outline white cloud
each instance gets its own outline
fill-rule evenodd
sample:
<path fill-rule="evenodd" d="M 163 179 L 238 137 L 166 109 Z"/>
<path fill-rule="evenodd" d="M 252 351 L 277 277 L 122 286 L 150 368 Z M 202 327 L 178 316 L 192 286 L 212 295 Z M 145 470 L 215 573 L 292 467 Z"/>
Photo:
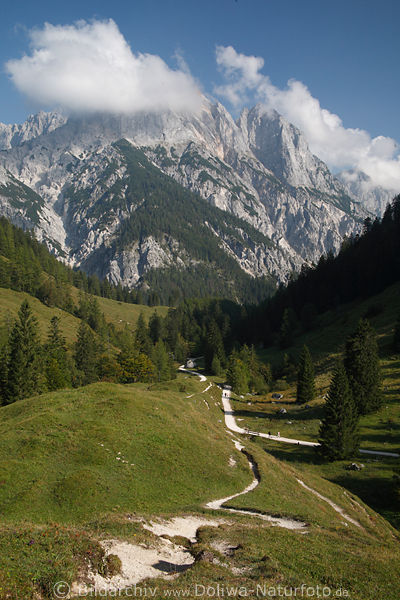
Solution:
<path fill-rule="evenodd" d="M 6 62 L 6 69 L 17 88 L 38 106 L 48 108 L 61 107 L 68 111 L 91 112 L 133 113 L 144 110 L 153 111 L 168 109 L 179 111 L 196 111 L 201 105 L 201 95 L 196 83 L 186 68 L 173 70 L 158 56 L 147 54 L 134 54 L 113 20 L 89 22 L 80 21 L 72 25 L 56 26 L 46 23 L 43 28 L 30 31 L 31 54 Z"/>
<path fill-rule="evenodd" d="M 237 109 L 248 101 L 249 94 L 270 109 L 275 109 L 303 132 L 308 142 L 311 151 L 323 160 L 333 169 L 357 168 L 369 175 L 375 184 L 391 190 L 400 190 L 400 162 L 399 147 L 395 140 L 381 136 L 372 138 L 366 130 L 345 128 L 339 116 L 321 107 L 319 100 L 313 97 L 308 89 L 301 81 L 289 80 L 285 89 L 280 89 L 272 84 L 269 77 L 260 72 L 264 65 L 263 58 L 238 53 L 232 46 L 224 47 L 218 46 L 216 52 L 217 63 L 226 81 L 223 85 L 215 88 L 215 93 L 227 99 Z"/>

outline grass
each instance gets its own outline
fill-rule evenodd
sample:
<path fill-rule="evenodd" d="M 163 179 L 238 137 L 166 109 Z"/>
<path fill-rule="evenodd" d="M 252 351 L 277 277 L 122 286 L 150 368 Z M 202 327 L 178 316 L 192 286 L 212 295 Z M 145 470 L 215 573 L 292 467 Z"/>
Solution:
<path fill-rule="evenodd" d="M 8 323 L 12 319 L 16 318 L 23 300 L 28 300 L 33 313 L 38 320 L 41 335 L 43 340 L 47 337 L 48 328 L 52 317 L 56 316 L 60 317 L 60 330 L 70 346 L 76 339 L 76 334 L 80 320 L 69 313 L 57 308 L 51 308 L 46 306 L 37 299 L 26 293 L 3 288 L 0 287 L 0 305 L 2 321 L 1 325 L 3 326 Z"/>
<path fill-rule="evenodd" d="M 46 338 L 51 318 L 55 316 L 61 317 L 60 326 L 62 334 L 66 339 L 68 345 L 70 346 L 75 342 L 77 330 L 79 326 L 80 320 L 69 313 L 60 309 L 53 307 L 48 307 L 37 299 L 26 293 L 12 290 L 0 287 L 0 312 L 2 319 L 0 326 L 7 327 L 12 319 L 16 318 L 21 304 L 24 299 L 28 300 L 35 316 L 38 320 L 41 335 L 43 340 Z M 105 315 L 106 321 L 113 323 L 119 330 L 127 326 L 131 329 L 134 329 L 140 313 L 143 313 L 145 320 L 148 320 L 155 311 L 161 316 L 165 316 L 169 307 L 149 307 L 146 305 L 138 305 L 126 303 L 100 297 L 96 297 L 101 310 Z M 77 303 L 79 294 L 77 288 L 70 288 L 76 292 L 70 294 Z"/>
<path fill-rule="evenodd" d="M 361 448 L 365 449 L 400 453 L 400 357 L 390 353 L 394 326 L 400 310 L 399 294 L 400 285 L 396 284 L 377 296 L 365 302 L 355 302 L 322 316 L 317 329 L 297 337 L 289 352 L 293 357 L 297 357 L 304 343 L 309 346 L 316 365 L 316 382 L 317 396 L 308 408 L 295 404 L 296 386 L 294 381 L 271 391 L 282 393 L 283 399 L 273 401 L 271 393 L 261 396 L 234 397 L 232 405 L 237 415 L 239 425 L 254 430 L 286 437 L 311 441 L 318 441 L 320 422 L 323 416 L 324 394 L 328 391 L 331 368 L 348 335 L 355 327 L 360 317 L 376 314 L 369 317 L 378 335 L 383 377 L 384 401 L 381 409 L 360 419 Z M 356 472 L 347 470 L 350 461 L 327 463 L 317 460 L 315 450 L 271 442 L 262 442 L 268 452 L 306 472 L 317 473 L 328 480 L 337 483 L 357 495 L 391 522 L 395 527 L 400 528 L 399 508 L 400 500 L 394 481 L 395 472 L 400 466 L 399 459 L 369 457 L 365 455 L 354 456 L 353 460 L 364 465 L 363 470 Z M 282 363 L 284 352 L 274 346 L 260 352 L 263 358 L 276 365 Z M 283 408 L 287 410 L 285 414 L 278 412 Z"/>
<path fill-rule="evenodd" d="M 308 535 L 273 527 L 255 517 L 208 511 L 202 507 L 206 501 L 240 491 L 252 480 L 245 458 L 234 449 L 231 437 L 225 430 L 220 407 L 220 390 L 214 386 L 207 393 L 202 393 L 209 383 L 181 373 L 175 381 L 151 385 L 138 384 L 125 386 L 102 383 L 75 390 L 67 390 L 28 399 L 0 409 L 0 599 L 53 598 L 52 585 L 61 580 L 72 583 L 89 563 L 100 573 L 105 567 L 99 540 L 115 538 L 148 545 L 154 543 L 154 535 L 142 528 L 139 518 L 149 519 L 156 515 L 170 516 L 191 513 L 223 516 L 226 523 L 218 528 L 203 528 L 191 551 L 200 558 L 202 549 L 220 560 L 220 564 L 199 559 L 192 568 L 173 580 L 153 580 L 140 584 L 158 588 L 154 598 L 164 598 L 166 593 L 175 589 L 194 589 L 194 585 L 244 586 L 250 590 L 259 585 L 273 586 L 328 585 L 333 589 L 345 588 L 354 600 L 396 599 L 400 583 L 400 554 L 395 530 L 368 507 L 360 507 L 336 485 L 320 477 L 316 465 L 271 456 L 260 440 L 243 439 L 246 449 L 257 459 L 262 481 L 252 493 L 234 499 L 229 504 L 272 514 L 296 517 L 309 522 Z M 297 477 L 336 502 L 361 523 L 362 529 L 347 525 L 333 509 L 300 486 Z M 217 539 L 239 547 L 230 557 L 222 556 L 212 545 Z M 231 454 L 238 462 L 234 468 L 228 465 Z"/>
<path fill-rule="evenodd" d="M 162 306 L 150 307 L 146 305 L 142 305 L 127 303 L 111 299 L 96 296 L 101 312 L 103 312 L 107 321 L 113 323 L 116 327 L 121 328 L 127 325 L 131 328 L 135 326 L 140 313 L 143 313 L 145 320 L 148 321 L 151 315 L 155 312 L 162 317 L 166 316 L 169 309 L 167 306 Z M 70 287 L 71 297 L 77 305 L 79 301 L 79 290 L 71 285 Z"/>
<path fill-rule="evenodd" d="M 91 564 L 94 571 L 105 572 L 105 556 L 98 541 L 114 538 L 151 546 L 156 538 L 142 527 L 140 520 L 193 513 L 222 517 L 226 522 L 218 528 L 201 528 L 198 543 L 190 548 L 198 558 L 193 567 L 172 581 L 153 580 L 140 584 L 158 588 L 153 597 L 161 598 L 177 589 L 189 589 L 194 598 L 194 586 L 226 586 L 255 590 L 257 585 L 269 588 L 326 585 L 334 591 L 344 589 L 352 600 L 397 600 L 400 587 L 400 536 L 385 518 L 399 528 L 398 493 L 393 486 L 393 470 L 399 463 L 394 459 L 354 458 L 366 466 L 359 473 L 345 469 L 349 462 L 323 463 L 314 450 L 245 436 L 242 442 L 258 463 L 261 480 L 255 491 L 229 501 L 229 506 L 299 519 L 308 523 L 307 535 L 272 526 L 256 517 L 205 510 L 204 502 L 238 492 L 252 481 L 245 457 L 234 449 L 231 436 L 226 432 L 220 406 L 220 390 L 214 386 L 207 393 L 202 393 L 209 383 L 181 373 L 175 381 L 159 384 L 120 385 L 100 382 L 80 389 L 49 393 L 0 408 L 0 600 L 53 598 L 52 584 L 61 580 L 71 583 Z M 233 402 L 241 426 L 306 439 L 316 439 L 324 396 L 329 382 L 329 370 L 339 345 L 372 303 L 367 302 L 321 317 L 322 330 L 315 330 L 297 339 L 292 351 L 297 353 L 306 341 L 316 359 L 318 396 L 308 409 L 295 405 L 293 384 L 283 391 L 282 403 L 271 403 L 271 396 L 237 398 Z M 385 378 L 385 403 L 380 411 L 361 420 L 362 447 L 389 450 L 399 448 L 399 397 L 400 359 L 389 354 L 389 343 L 397 309 L 398 287 L 394 286 L 372 302 L 385 306 L 371 321 L 378 331 Z M 142 308 L 148 317 L 154 309 L 99 299 L 101 308 L 116 325 L 133 324 Z M 331 506 L 302 487 L 297 479 L 331 499 L 361 524 L 360 529 L 346 522 Z M 0 305 L 15 315 L 25 294 L 0 289 Z M 44 333 L 56 309 L 50 309 L 30 298 Z M 229 557 L 221 554 L 214 546 L 218 540 L 238 547 Z M 275 347 L 262 352 L 265 357 L 280 362 L 282 355 Z M 64 313 L 71 321 L 65 321 L 64 336 L 70 334 L 79 321 Z M 220 562 L 201 560 L 203 551 Z M 236 467 L 228 466 L 231 455 L 236 458 Z M 282 406 L 288 411 L 285 415 L 276 414 Z"/>
<path fill-rule="evenodd" d="M 247 482 L 249 475 L 245 460 L 240 471 L 233 471 L 228 465 L 231 449 L 226 443 L 226 434 L 217 427 L 217 408 L 209 409 L 196 395 L 189 399 L 185 398 L 206 386 L 181 374 L 178 381 L 160 385 L 139 384 L 130 386 L 101 383 L 78 389 L 50 393 L 1 408 L 0 443 L 0 511 L 6 521 L 29 519 L 37 523 L 47 523 L 53 520 L 66 523 L 80 522 L 111 511 L 142 512 L 146 514 L 186 510 L 200 505 L 212 496 L 218 497 L 235 491 Z"/>

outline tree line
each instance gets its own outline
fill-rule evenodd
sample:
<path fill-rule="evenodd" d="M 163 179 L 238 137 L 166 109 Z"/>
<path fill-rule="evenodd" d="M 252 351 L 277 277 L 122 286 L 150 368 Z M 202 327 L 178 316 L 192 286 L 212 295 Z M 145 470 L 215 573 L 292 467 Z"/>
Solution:
<path fill-rule="evenodd" d="M 160 304 L 160 296 L 154 291 L 132 290 L 119 284 L 113 285 L 106 279 L 99 279 L 96 274 L 88 275 L 82 270 L 74 270 L 63 263 L 50 253 L 46 245 L 36 240 L 31 231 L 24 231 L 20 228 L 13 225 L 4 217 L 0 217 L 0 287 L 26 292 L 36 297 L 48 306 L 55 306 L 73 313 L 74 308 L 69 289 L 71 285 L 86 293 L 127 303 L 146 304 L 153 306 Z"/>
<path fill-rule="evenodd" d="M 346 340 L 344 354 L 337 362 L 334 369 L 329 389 L 323 409 L 324 413 L 319 432 L 320 443 L 319 452 L 330 461 L 348 458 L 357 454 L 359 444 L 359 437 L 358 426 L 360 417 L 376 411 L 382 406 L 383 398 L 381 383 L 381 375 L 379 355 L 375 332 L 367 319 L 361 319 L 356 329 Z M 308 347 L 304 345 L 299 361 L 297 376 L 297 402 L 303 404 L 312 402 L 316 394 L 313 363 Z"/>
<path fill-rule="evenodd" d="M 332 253 L 322 256 L 316 265 L 304 265 L 300 272 L 292 275 L 288 284 L 279 288 L 276 293 L 258 305 L 246 307 L 247 315 L 245 320 L 246 342 L 268 346 L 276 343 L 282 348 L 288 348 L 292 345 L 294 336 L 299 333 L 311 330 L 318 326 L 319 315 L 328 311 L 333 311 L 342 304 L 356 300 L 363 300 L 381 292 L 387 287 L 399 281 L 400 277 L 400 194 L 389 203 L 382 219 L 365 219 L 361 234 L 345 239 L 337 256 Z"/>
<path fill-rule="evenodd" d="M 0 349 L 0 402 L 4 405 L 40 393 L 102 381 L 126 383 L 163 381 L 176 377 L 176 371 L 172 354 L 158 334 L 159 317 L 154 313 L 147 326 L 142 313 L 139 317 L 134 333 L 126 330 L 117 334 L 118 348 L 110 345 L 109 341 L 97 333 L 104 324 L 104 315 L 97 312 L 93 297 L 87 301 L 85 318 L 81 318 L 73 346 L 69 350 L 60 329 L 60 317 L 54 316 L 50 321 L 46 341 L 41 343 L 39 325 L 27 300 L 22 301 L 17 318 L 9 324 L 5 342 Z"/>

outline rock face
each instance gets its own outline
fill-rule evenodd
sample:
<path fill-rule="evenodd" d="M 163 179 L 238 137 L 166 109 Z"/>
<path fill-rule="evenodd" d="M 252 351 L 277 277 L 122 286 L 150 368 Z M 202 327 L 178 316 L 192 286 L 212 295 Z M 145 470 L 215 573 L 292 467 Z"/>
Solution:
<path fill-rule="evenodd" d="M 399 190 L 394 190 L 390 191 L 379 186 L 374 185 L 370 177 L 362 171 L 356 170 L 342 171 L 337 176 L 344 186 L 349 195 L 353 198 L 358 198 L 362 205 L 372 213 L 382 217 L 388 203 L 398 194 Z"/>
<path fill-rule="evenodd" d="M 47 113 L 41 111 L 38 114 L 29 116 L 27 120 L 22 124 L 15 124 L 7 125 L 0 122 L 0 149 L 8 149 L 17 146 L 27 141 L 46 133 L 49 133 L 65 123 L 66 118 L 60 114 L 55 112 Z"/>
<path fill-rule="evenodd" d="M 189 243 L 171 235 L 172 211 L 160 231 L 159 216 L 155 207 L 148 208 L 146 226 L 140 233 L 132 225 L 136 216 L 143 220 L 143 208 L 148 190 L 168 188 L 168 177 L 192 193 L 190 201 L 198 210 L 197 223 L 211 232 L 219 248 L 246 273 L 254 277 L 271 274 L 277 281 L 285 281 L 290 273 L 304 263 L 318 260 L 322 253 L 338 250 L 343 238 L 357 230 L 366 213 L 324 163 L 311 154 L 301 133 L 276 112 L 267 112 L 260 106 L 244 110 L 237 123 L 220 103 L 214 104 L 204 98 L 202 110 L 196 116 L 169 112 L 123 116 L 95 115 L 84 118 L 66 118 L 55 113 L 41 113 L 31 117 L 22 125 L 0 125 L 0 211 L 18 224 L 30 228 L 66 261 L 130 286 L 138 285 L 147 271 L 168 268 L 189 269 L 203 260 L 193 253 Z M 144 180 L 140 169 L 149 173 L 156 184 L 147 182 L 148 189 L 136 185 Z M 129 223 L 130 238 L 123 233 Z M 186 232 L 180 229 L 180 236 L 186 239 Z M 187 227 L 196 227 L 196 223 L 188 223 Z M 184 210 L 190 213 L 189 203 Z"/>

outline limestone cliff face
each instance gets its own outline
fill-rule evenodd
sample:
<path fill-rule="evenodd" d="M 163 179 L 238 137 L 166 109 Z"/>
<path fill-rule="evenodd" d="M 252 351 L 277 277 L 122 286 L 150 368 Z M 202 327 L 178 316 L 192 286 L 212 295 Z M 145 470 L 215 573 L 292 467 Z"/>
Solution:
<path fill-rule="evenodd" d="M 392 201 L 394 197 L 398 194 L 400 190 L 388 190 L 374 184 L 369 176 L 360 170 L 351 170 L 340 172 L 337 176 L 344 186 L 350 197 L 358 199 L 366 209 L 370 211 L 373 215 L 382 216 L 388 203 Z"/>
<path fill-rule="evenodd" d="M 139 149 L 157 171 L 172 178 L 182 187 L 195 193 L 190 200 L 194 203 L 203 201 L 224 211 L 226 222 L 222 227 L 218 217 L 211 225 L 204 216 L 202 224 L 216 239 L 221 249 L 238 264 L 243 271 L 255 277 L 269 274 L 284 282 L 292 270 L 300 268 L 301 264 L 318 260 L 322 253 L 339 248 L 343 237 L 356 231 L 366 213 L 324 163 L 311 153 L 301 133 L 276 112 L 267 112 L 260 106 L 244 110 L 237 123 L 220 103 L 213 104 L 204 98 L 202 110 L 195 116 L 168 112 L 122 116 L 96 115 L 85 118 L 66 118 L 55 113 L 33 115 L 22 125 L 0 125 L 0 211 L 18 224 L 30 228 L 71 265 L 80 265 L 104 275 L 114 282 L 135 286 L 146 271 L 172 266 L 189 269 L 195 260 L 190 249 L 165 231 L 157 236 L 150 230 L 123 245 L 116 243 L 125 224 L 131 220 L 146 198 L 138 198 L 131 192 L 140 176 L 140 158 L 133 173 L 129 161 L 116 145 L 117 140 L 126 139 L 132 149 Z M 237 219 L 229 222 L 230 215 Z"/>

